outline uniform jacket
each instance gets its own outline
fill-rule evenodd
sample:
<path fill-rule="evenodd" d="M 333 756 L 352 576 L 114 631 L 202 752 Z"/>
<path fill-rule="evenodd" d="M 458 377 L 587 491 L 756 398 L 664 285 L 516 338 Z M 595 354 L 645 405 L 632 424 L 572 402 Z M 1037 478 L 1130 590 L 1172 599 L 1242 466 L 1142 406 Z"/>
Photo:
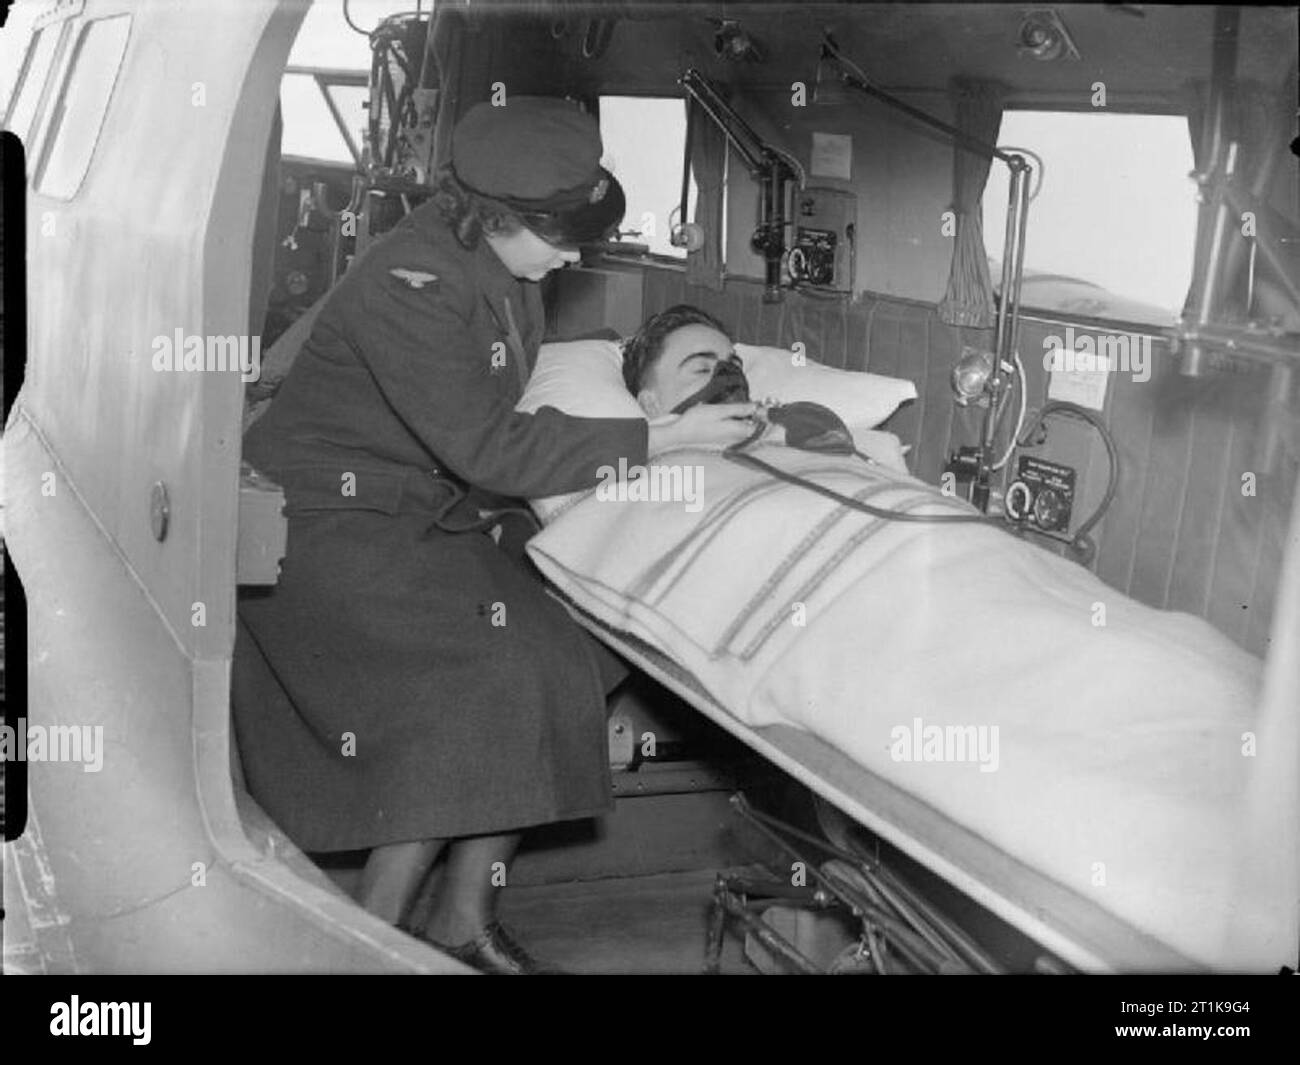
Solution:
<path fill-rule="evenodd" d="M 285 487 L 290 511 L 306 506 L 393 508 L 430 499 L 430 478 L 441 471 L 482 492 L 517 498 L 550 496 L 595 484 L 599 467 L 625 458 L 629 466 L 645 463 L 648 428 L 640 419 L 579 419 L 546 407 L 531 415 L 514 411 L 535 361 L 543 324 L 539 285 L 513 278 L 484 241 L 473 251 L 462 248 L 430 204 L 425 204 L 369 250 L 332 292 L 307 342 L 265 416 L 252 426 L 245 440 L 244 458 Z"/>

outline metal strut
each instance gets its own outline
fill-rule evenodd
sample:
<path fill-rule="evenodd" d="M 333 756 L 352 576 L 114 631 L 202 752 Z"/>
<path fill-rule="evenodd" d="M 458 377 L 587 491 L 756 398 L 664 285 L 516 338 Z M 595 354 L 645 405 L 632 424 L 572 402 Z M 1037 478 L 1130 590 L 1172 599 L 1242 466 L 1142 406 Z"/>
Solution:
<path fill-rule="evenodd" d="M 781 300 L 781 269 L 785 246 L 787 183 L 797 175 L 788 160 L 759 137 L 732 107 L 724 101 L 712 83 L 695 69 L 690 67 L 678 80 L 703 111 L 722 131 L 760 185 L 760 222 L 751 239 L 751 246 L 765 260 L 765 286 L 763 298 L 766 303 Z"/>

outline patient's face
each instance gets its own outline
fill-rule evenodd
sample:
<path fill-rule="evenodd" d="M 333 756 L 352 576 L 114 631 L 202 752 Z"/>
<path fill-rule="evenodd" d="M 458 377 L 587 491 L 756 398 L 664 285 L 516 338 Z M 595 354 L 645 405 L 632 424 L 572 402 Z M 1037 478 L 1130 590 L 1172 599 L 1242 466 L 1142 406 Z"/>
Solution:
<path fill-rule="evenodd" d="M 648 373 L 642 389 L 637 398 L 643 409 L 651 418 L 668 413 L 680 403 L 701 389 L 709 380 L 717 363 L 733 354 L 733 345 L 727 336 L 706 325 L 692 324 L 677 329 L 666 337 L 660 356 Z"/>

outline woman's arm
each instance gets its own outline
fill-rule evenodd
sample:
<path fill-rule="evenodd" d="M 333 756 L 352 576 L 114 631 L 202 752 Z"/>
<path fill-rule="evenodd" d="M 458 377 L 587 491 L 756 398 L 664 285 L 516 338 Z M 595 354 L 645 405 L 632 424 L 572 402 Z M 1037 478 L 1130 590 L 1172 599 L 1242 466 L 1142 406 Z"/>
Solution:
<path fill-rule="evenodd" d="M 356 283 L 367 329 L 354 331 L 353 342 L 392 410 L 438 461 L 469 484 L 503 495 L 534 498 L 583 489 L 597 482 L 599 467 L 645 464 L 649 431 L 641 419 L 596 419 L 572 417 L 550 407 L 529 415 L 514 410 L 515 353 L 501 350 L 494 332 L 470 326 L 475 301 L 484 298 L 468 279 L 464 265 L 431 248 L 412 255 L 412 244 L 404 244 L 400 256 L 403 268 L 433 274 L 438 280 L 416 288 L 388 272 L 393 255 L 376 256 Z"/>

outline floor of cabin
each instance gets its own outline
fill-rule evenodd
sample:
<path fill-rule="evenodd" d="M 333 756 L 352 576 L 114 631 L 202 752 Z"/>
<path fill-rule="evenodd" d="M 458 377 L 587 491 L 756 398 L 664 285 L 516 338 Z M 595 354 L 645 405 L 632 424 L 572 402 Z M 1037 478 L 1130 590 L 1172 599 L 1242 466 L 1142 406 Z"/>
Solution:
<path fill-rule="evenodd" d="M 772 873 L 758 865 L 719 870 L 709 869 L 573 883 L 531 885 L 503 889 L 498 914 L 536 957 L 569 974 L 702 974 L 705 970 L 707 932 L 714 884 L 719 873 L 743 874 L 760 880 Z M 1046 952 L 1005 923 L 901 855 L 893 853 L 887 863 L 966 930 L 1007 973 L 1033 973 Z M 728 921 L 717 971 L 724 976 L 786 972 L 732 921 Z M 846 924 L 828 933 L 824 925 L 840 923 L 838 918 L 819 917 L 823 927 L 796 939 L 789 924 L 778 928 L 813 961 L 824 966 L 835 951 L 852 939 Z M 829 952 L 824 948 L 828 941 L 837 945 Z"/>
<path fill-rule="evenodd" d="M 727 794 L 711 793 L 626 799 L 589 840 L 544 838 L 521 853 L 518 876 L 499 893 L 498 915 L 535 958 L 562 973 L 581 975 L 696 975 L 705 972 L 708 931 L 714 885 L 720 874 L 742 875 L 753 880 L 773 879 L 778 863 L 756 853 L 753 843 L 717 830 L 726 814 Z M 1044 951 L 1012 928 L 883 842 L 880 851 L 887 864 L 971 934 L 1007 972 L 1032 972 Z M 724 975 L 783 972 L 734 921 L 728 921 L 717 970 Z M 798 940 L 788 925 L 778 929 L 823 966 L 833 954 L 824 949 L 826 943 L 847 944 L 850 938 L 844 930 L 825 927 L 838 919 L 820 915 Z M 325 870 L 340 887 L 353 894 L 360 869 L 356 866 Z M 676 835 L 681 850 L 669 855 L 645 829 L 653 823 L 666 841 Z"/>
<path fill-rule="evenodd" d="M 716 870 L 698 870 L 566 884 L 545 884 L 504 889 L 498 910 L 502 919 L 535 956 L 562 971 L 575 974 L 699 974 L 704 972 L 708 921 Z M 752 974 L 758 972 L 745 958 L 743 939 L 730 934 L 724 938 L 719 971 L 724 974 Z"/>
<path fill-rule="evenodd" d="M 788 878 L 791 856 L 738 816 L 730 798 L 741 789 L 756 809 L 820 838 L 812 794 L 800 784 L 646 681 L 649 689 L 623 703 L 632 736 L 652 730 L 664 745 L 693 751 L 697 759 L 654 764 L 614 774 L 615 808 L 605 817 L 529 829 L 498 898 L 498 916 L 537 959 L 561 971 L 576 974 L 699 974 L 704 972 L 713 889 L 719 874 L 741 874 L 752 880 Z M 876 852 L 893 870 L 972 935 L 1007 972 L 1032 972 L 1043 950 L 932 873 L 881 841 Z M 789 908 L 770 917 L 799 948 L 823 965 L 854 937 L 832 915 L 803 915 Z M 781 971 L 732 919 L 728 921 L 720 959 L 722 975 Z M 347 893 L 354 895 L 365 853 L 317 856 L 318 865 Z M 422 889 L 417 911 L 436 895 L 440 873 L 437 868 Z M 800 855 L 819 862 L 826 856 L 804 847 Z"/>

